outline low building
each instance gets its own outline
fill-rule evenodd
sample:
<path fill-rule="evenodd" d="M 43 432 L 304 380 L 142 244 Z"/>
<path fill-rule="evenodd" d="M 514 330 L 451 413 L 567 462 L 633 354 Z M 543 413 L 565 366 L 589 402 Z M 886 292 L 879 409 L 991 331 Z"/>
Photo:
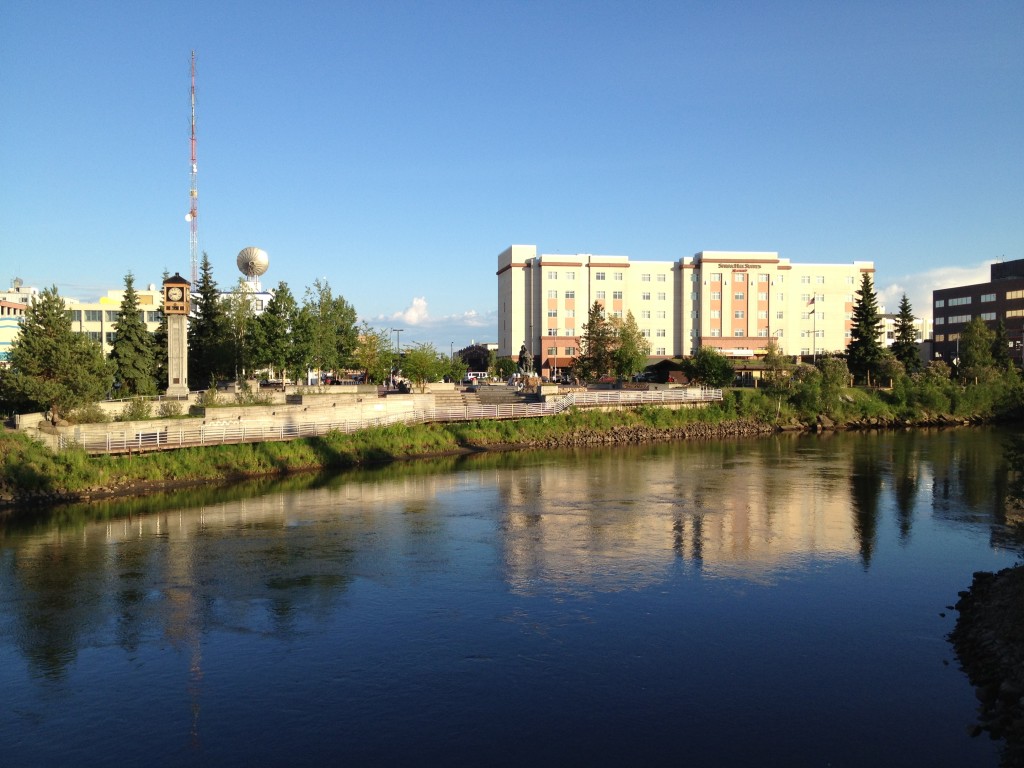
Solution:
<path fill-rule="evenodd" d="M 64 298 L 65 304 L 72 322 L 72 329 L 87 336 L 101 344 L 105 356 L 111 353 L 116 332 L 116 324 L 120 314 L 120 307 L 125 293 L 124 289 L 107 290 L 107 294 L 94 301 L 83 301 L 71 298 Z M 140 316 L 149 332 L 154 332 L 159 328 L 162 314 L 162 292 L 156 285 L 149 285 L 146 289 L 135 289 L 138 302 Z"/>
<path fill-rule="evenodd" d="M 990 280 L 985 283 L 947 288 L 933 291 L 934 356 L 952 364 L 959 356 L 959 338 L 965 327 L 973 318 L 980 317 L 990 329 L 996 329 L 1000 320 L 1004 323 L 1011 347 L 1011 357 L 1020 364 L 1024 350 L 1024 258 L 1011 261 L 992 264 L 990 268 Z"/>
<path fill-rule="evenodd" d="M 11 345 L 19 333 L 22 319 L 29 305 L 21 302 L 14 302 L 0 299 L 0 367 L 8 365 Z"/>

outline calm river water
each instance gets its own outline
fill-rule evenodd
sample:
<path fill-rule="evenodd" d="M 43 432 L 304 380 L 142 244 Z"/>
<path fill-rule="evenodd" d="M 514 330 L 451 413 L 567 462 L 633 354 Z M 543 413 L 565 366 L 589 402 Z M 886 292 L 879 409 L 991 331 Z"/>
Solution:
<path fill-rule="evenodd" d="M 62 510 L 45 519 L 9 520 L 0 531 L 0 761 L 8 766 L 532 765 L 886 766 L 995 766 L 999 745 L 969 735 L 977 700 L 946 639 L 957 617 L 951 606 L 977 570 L 995 570 L 1019 561 L 1021 546 L 1004 527 L 1002 435 L 994 430 L 803 436 L 569 452 L 515 453 L 416 463 L 369 472 Z"/>

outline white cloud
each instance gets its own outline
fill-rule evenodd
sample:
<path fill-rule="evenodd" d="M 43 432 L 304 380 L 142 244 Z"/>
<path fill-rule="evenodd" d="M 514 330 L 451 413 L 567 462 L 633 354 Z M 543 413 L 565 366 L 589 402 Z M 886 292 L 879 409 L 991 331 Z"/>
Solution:
<path fill-rule="evenodd" d="M 895 281 L 883 286 L 875 285 L 879 304 L 885 307 L 886 312 L 893 313 L 897 312 L 902 295 L 906 294 L 917 317 L 932 318 L 932 291 L 956 286 L 969 285 L 988 282 L 990 278 L 990 267 L 995 261 L 986 261 L 979 265 L 966 267 L 939 267 L 918 273 L 901 276 Z"/>
<path fill-rule="evenodd" d="M 388 319 L 393 321 L 399 320 L 408 325 L 417 326 L 425 323 L 429 321 L 429 313 L 427 301 L 425 297 L 414 297 L 410 305 L 405 309 L 399 312 L 392 314 Z"/>
<path fill-rule="evenodd" d="M 403 325 L 403 346 L 406 339 L 411 343 L 421 342 L 434 344 L 438 349 L 447 349 L 452 345 L 458 347 L 467 346 L 473 341 L 497 341 L 497 311 L 481 313 L 473 309 L 437 317 L 430 316 L 428 301 L 425 297 L 414 297 L 405 309 L 388 314 L 381 314 L 369 321 L 375 325 Z"/>

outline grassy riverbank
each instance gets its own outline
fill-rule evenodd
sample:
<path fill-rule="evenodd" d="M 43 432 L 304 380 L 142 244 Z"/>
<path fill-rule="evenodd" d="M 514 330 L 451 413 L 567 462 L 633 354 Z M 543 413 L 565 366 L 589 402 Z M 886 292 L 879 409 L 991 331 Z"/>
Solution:
<path fill-rule="evenodd" d="M 896 426 L 989 420 L 1019 411 L 1019 397 L 1007 399 L 1005 390 L 994 394 L 986 388 L 959 389 L 959 396 L 925 399 L 911 391 L 882 392 L 846 389 L 831 405 L 772 397 L 763 391 L 747 389 L 727 391 L 722 402 L 705 408 L 675 410 L 651 406 L 618 411 L 572 410 L 557 416 L 513 421 L 485 420 L 444 424 L 400 425 L 291 441 L 193 448 L 129 456 L 90 456 L 74 448 L 55 454 L 22 435 L 0 430 L 0 500 L 77 498 L 188 483 L 215 482 L 304 471 L 350 468 L 418 457 L 510 448 L 574 446 L 757 434 L 789 429 Z"/>

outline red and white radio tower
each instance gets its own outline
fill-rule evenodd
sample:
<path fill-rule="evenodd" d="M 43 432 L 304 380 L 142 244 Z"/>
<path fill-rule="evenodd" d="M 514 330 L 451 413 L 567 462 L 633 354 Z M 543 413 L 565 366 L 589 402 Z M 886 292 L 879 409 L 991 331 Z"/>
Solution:
<path fill-rule="evenodd" d="M 191 81 L 191 125 L 190 148 L 191 154 L 190 177 L 190 209 L 186 219 L 190 226 L 190 249 L 191 281 L 194 290 L 198 280 L 198 241 L 197 218 L 197 202 L 198 198 L 197 183 L 196 125 L 195 111 L 195 52 L 192 50 L 190 71 Z"/>

